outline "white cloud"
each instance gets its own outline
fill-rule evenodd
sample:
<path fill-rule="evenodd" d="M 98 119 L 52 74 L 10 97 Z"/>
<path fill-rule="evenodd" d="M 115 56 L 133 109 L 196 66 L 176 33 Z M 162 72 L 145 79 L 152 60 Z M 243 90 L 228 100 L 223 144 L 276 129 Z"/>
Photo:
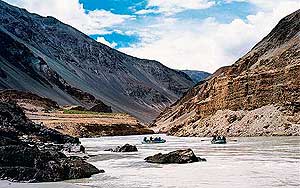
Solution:
<path fill-rule="evenodd" d="M 163 13 L 167 15 L 171 15 L 176 13 L 181 12 L 188 9 L 205 9 L 215 5 L 215 2 L 214 1 L 206 0 L 148 0 L 148 4 L 147 7 L 150 8 L 158 8 L 157 10 L 153 9 L 141 10 L 135 13 L 138 14 L 158 13 Z"/>
<path fill-rule="evenodd" d="M 116 42 L 111 42 L 113 43 L 108 42 L 104 37 L 97 37 L 96 41 L 106 45 L 112 48 L 114 48 L 118 45 L 117 44 Z"/>
<path fill-rule="evenodd" d="M 278 4 L 284 3 L 288 4 L 286 3 L 295 3 L 295 4 L 297 3 L 299 7 L 300 2 L 297 0 L 226 0 L 224 1 L 228 3 L 235 2 L 248 2 L 253 4 L 260 8 L 264 9 L 265 10 L 272 10 L 273 8 L 278 6 Z"/>
<path fill-rule="evenodd" d="M 99 10 L 89 11 L 87 13 L 82 4 L 80 4 L 78 0 L 5 0 L 6 2 L 16 6 L 24 8 L 31 12 L 39 14 L 43 16 L 51 16 L 55 17 L 63 22 L 68 24 L 74 27 L 87 34 L 105 34 L 109 33 L 108 29 L 111 27 L 122 23 L 129 19 L 134 19 L 134 16 L 124 15 L 120 15 L 114 14 L 108 11 L 103 10 Z"/>
<path fill-rule="evenodd" d="M 291 1 L 285 0 L 275 3 L 272 8 L 267 8 L 260 12 L 254 15 L 249 15 L 246 20 L 236 19 L 228 24 L 222 24 L 211 18 L 205 20 L 200 22 L 189 22 L 180 20 L 165 18 L 161 18 L 159 24 L 153 25 L 140 31 L 140 34 L 143 38 L 142 43 L 138 45 L 134 45 L 130 47 L 121 49 L 124 52 L 139 57 L 157 60 L 172 68 L 181 69 L 195 69 L 208 71 L 212 72 L 222 66 L 229 65 L 247 52 L 258 42 L 271 31 L 272 28 L 277 24 L 280 19 L 296 10 L 300 8 L 299 0 Z"/>
<path fill-rule="evenodd" d="M 108 11 L 102 10 L 94 10 L 96 11 L 91 11 L 86 14 L 89 19 L 87 20 L 90 22 L 84 23 L 83 22 L 83 27 L 86 31 L 87 34 L 102 34 L 99 32 L 99 28 L 103 28 L 103 29 L 107 28 L 111 28 L 112 26 L 124 23 L 127 20 L 132 20 L 136 18 L 134 16 L 126 15 L 122 15 L 114 14 Z"/>
<path fill-rule="evenodd" d="M 140 10 L 134 13 L 140 15 L 154 13 L 159 13 L 159 11 L 158 10 L 150 9 L 142 9 L 144 10 Z"/>

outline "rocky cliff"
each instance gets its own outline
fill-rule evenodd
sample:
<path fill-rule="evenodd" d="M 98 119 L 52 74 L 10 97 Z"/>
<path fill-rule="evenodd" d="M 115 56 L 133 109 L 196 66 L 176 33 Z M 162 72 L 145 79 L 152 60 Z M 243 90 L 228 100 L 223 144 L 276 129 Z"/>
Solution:
<path fill-rule="evenodd" d="M 68 104 L 91 105 L 90 102 L 97 99 L 112 107 L 114 111 L 126 112 L 135 116 L 144 121 L 148 121 L 152 120 L 167 106 L 174 102 L 193 85 L 192 80 L 184 73 L 167 68 L 158 62 L 132 57 L 99 43 L 73 28 L 52 17 L 43 17 L 28 12 L 0 1 L 0 46 L 1 50 L 0 59 L 0 89 L 15 89 L 33 92 L 41 96 L 47 97 L 57 102 L 61 105 Z"/>
<path fill-rule="evenodd" d="M 213 134 L 221 134 L 231 136 L 286 135 L 300 135 L 300 9 L 294 13 L 282 19 L 272 31 L 248 53 L 231 66 L 220 68 L 207 80 L 200 82 L 172 106 L 164 111 L 155 121 L 156 130 L 179 136 L 210 136 Z"/>

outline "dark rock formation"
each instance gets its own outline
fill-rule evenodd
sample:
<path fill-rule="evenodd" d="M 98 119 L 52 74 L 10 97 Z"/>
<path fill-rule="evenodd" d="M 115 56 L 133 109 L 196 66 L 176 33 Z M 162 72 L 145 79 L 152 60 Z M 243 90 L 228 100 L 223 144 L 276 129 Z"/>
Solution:
<path fill-rule="evenodd" d="M 176 100 L 194 84 L 190 78 L 184 73 L 170 69 L 158 62 L 132 57 L 99 43 L 75 29 L 67 25 L 52 17 L 42 17 L 36 14 L 32 14 L 23 9 L 11 6 L 0 0 L 0 49 L 0 66 L 2 71 L 0 71 L 0 89 L 6 88 L 29 91 L 51 99 L 62 105 L 68 104 L 73 105 L 80 105 L 88 107 L 99 103 L 93 100 L 100 100 L 111 107 L 115 111 L 119 111 L 128 113 L 144 121 L 148 121 L 152 120 L 167 106 Z"/>
<path fill-rule="evenodd" d="M 0 99 L 5 100 L 12 100 L 16 102 L 21 102 L 28 103 L 33 105 L 42 107 L 46 109 L 58 109 L 59 107 L 59 105 L 54 101 L 50 99 L 43 97 L 41 97 L 35 94 L 28 92 L 13 90 L 0 90 Z"/>
<path fill-rule="evenodd" d="M 61 144 L 70 143 L 79 144 L 79 139 L 69 136 L 60 134 L 59 132 L 51 129 L 48 129 L 40 125 L 34 123 L 28 120 L 24 113 L 22 109 L 13 102 L 6 102 L 0 101 L 0 136 L 8 137 L 9 138 L 14 139 L 19 136 L 26 135 L 33 137 L 37 140 L 44 142 L 53 142 L 57 144 Z"/>
<path fill-rule="evenodd" d="M 104 103 L 101 102 L 97 104 L 96 105 L 89 109 L 89 111 L 95 112 L 108 113 L 112 113 L 112 111 L 111 107 L 104 104 Z"/>
<path fill-rule="evenodd" d="M 79 111 L 88 111 L 88 109 L 82 106 L 74 106 L 76 107 L 72 107 L 68 110 Z"/>
<path fill-rule="evenodd" d="M 300 9 L 280 21 L 276 27 L 260 42 L 248 53 L 231 66 L 221 68 L 214 73 L 209 79 L 200 82 L 183 97 L 159 116 L 154 123 L 157 125 L 161 132 L 166 132 L 173 135 L 182 136 L 211 136 L 214 134 L 219 134 L 227 136 L 247 136 L 300 135 L 300 113 L 294 111 L 285 104 L 296 104 L 300 102 L 300 23 Z"/>
<path fill-rule="evenodd" d="M 123 145 L 125 146 L 119 146 L 114 149 L 109 149 L 104 151 L 120 152 L 137 152 L 138 150 L 136 146 L 128 144 Z"/>
<path fill-rule="evenodd" d="M 56 151 L 50 150 L 40 150 L 35 146 L 32 147 L 24 145 L 10 145 L 6 146 L 0 146 L 0 179 L 6 179 L 16 181 L 44 182 L 55 181 L 60 181 L 70 179 L 87 178 L 94 174 L 102 172 L 92 165 L 88 164 L 80 158 L 76 157 L 67 157 L 62 153 Z"/>
<path fill-rule="evenodd" d="M 145 158 L 146 162 L 153 163 L 167 164 L 176 163 L 180 164 L 187 163 L 197 162 L 202 161 L 206 161 L 206 159 L 198 157 L 195 156 L 194 152 L 190 149 L 185 149 L 183 150 L 178 150 L 165 154 L 159 153 L 153 156 L 152 156 Z"/>
<path fill-rule="evenodd" d="M 83 106 L 76 106 L 69 109 L 69 110 L 82 111 L 89 111 L 93 112 L 106 113 L 112 113 L 112 110 L 110 106 L 108 106 L 102 102 L 98 100 L 97 102 L 98 103 L 94 105 L 90 108 L 87 108 Z"/>
<path fill-rule="evenodd" d="M 68 157 L 59 151 L 64 147 L 60 144 L 79 144 L 79 139 L 69 136 L 63 135 L 58 132 L 33 123 L 27 119 L 21 108 L 14 103 L 15 102 L 0 101 L 0 179 L 6 179 L 14 181 L 45 182 L 43 181 L 60 181 L 68 179 L 83 178 L 89 177 L 93 174 L 102 172 L 92 165 L 87 163 L 82 159 L 78 157 Z M 45 145 L 45 142 L 52 143 Z"/>

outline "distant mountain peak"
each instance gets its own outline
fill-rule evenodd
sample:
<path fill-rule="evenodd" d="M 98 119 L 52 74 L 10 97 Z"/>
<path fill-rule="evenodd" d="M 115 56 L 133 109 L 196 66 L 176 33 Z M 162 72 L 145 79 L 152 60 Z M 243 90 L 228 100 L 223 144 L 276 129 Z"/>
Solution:
<path fill-rule="evenodd" d="M 182 72 L 186 73 L 193 81 L 193 82 L 197 84 L 199 82 L 205 79 L 211 75 L 212 74 L 204 71 L 192 70 L 182 70 Z"/>

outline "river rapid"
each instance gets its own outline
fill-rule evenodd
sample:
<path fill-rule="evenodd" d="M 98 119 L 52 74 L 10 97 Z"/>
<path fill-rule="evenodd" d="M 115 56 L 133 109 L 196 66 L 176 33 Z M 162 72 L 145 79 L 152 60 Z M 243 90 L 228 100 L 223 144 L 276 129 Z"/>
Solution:
<path fill-rule="evenodd" d="M 140 143 L 144 136 L 123 136 L 92 138 L 87 138 L 81 139 L 82 144 L 86 147 L 86 150 L 91 156 L 88 161 L 97 167 L 106 171 L 104 174 L 98 174 L 87 179 L 64 181 L 66 182 L 32 184 L 16 183 L 12 183 L 5 181 L 0 181 L 0 187 L 11 188 L 74 188 L 165 188 L 227 188 L 246 188 L 261 187 L 265 188 L 282 187 L 300 187 L 300 137 L 262 137 L 240 138 L 228 138 L 228 143 L 224 145 L 212 145 L 209 138 L 197 138 L 193 137 L 183 138 L 159 135 L 168 141 L 163 144 L 151 144 L 145 145 Z M 170 164 L 166 165 L 145 163 L 143 158 L 160 152 L 165 153 L 184 148 L 191 148 L 197 156 L 207 159 L 207 162 L 202 162 L 187 164 Z M 103 150 L 125 144 L 127 143 L 136 145 L 139 151 L 132 153 L 113 153 Z"/>

